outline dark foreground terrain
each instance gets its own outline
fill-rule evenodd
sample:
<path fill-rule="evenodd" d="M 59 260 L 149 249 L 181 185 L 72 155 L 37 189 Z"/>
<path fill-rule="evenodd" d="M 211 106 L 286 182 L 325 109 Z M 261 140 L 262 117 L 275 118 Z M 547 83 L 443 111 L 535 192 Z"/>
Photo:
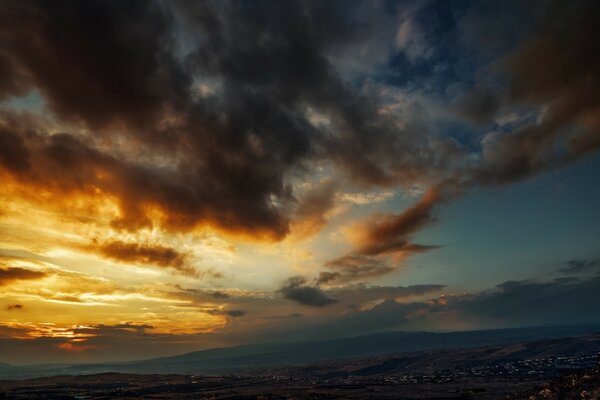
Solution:
<path fill-rule="evenodd" d="M 202 377 L 175 375 L 102 374 L 83 376 L 66 376 L 50 378 L 40 378 L 24 381 L 4 381 L 1 385 L 0 398 L 5 399 L 126 399 L 334 399 L 503 399 L 511 400 L 564 399 L 600 399 L 600 367 L 546 381 L 537 376 L 512 378 L 500 377 L 478 377 L 443 380 L 432 377 L 412 378 L 398 381 L 382 379 L 362 379 L 344 383 L 343 381 L 319 382 L 307 379 L 280 376 L 276 379 L 262 376 L 252 377 L 235 376 L 221 377 Z"/>
<path fill-rule="evenodd" d="M 89 375 L 57 376 L 24 380 L 0 380 L 0 398 L 15 399 L 231 399 L 455 399 L 600 399 L 600 334 L 468 349 L 411 352 L 364 358 L 325 362 L 307 366 L 269 368 L 236 375 L 184 375 L 126 374 L 108 373 Z"/>

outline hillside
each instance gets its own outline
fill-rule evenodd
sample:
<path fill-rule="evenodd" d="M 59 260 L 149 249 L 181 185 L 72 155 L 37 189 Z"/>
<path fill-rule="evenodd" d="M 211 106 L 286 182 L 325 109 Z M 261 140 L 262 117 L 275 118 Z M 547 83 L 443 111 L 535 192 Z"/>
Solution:
<path fill-rule="evenodd" d="M 458 349 L 500 345 L 522 342 L 530 342 L 553 338 L 558 338 L 584 334 L 593 331 L 597 327 L 580 326 L 556 328 L 528 328 L 493 330 L 437 333 L 429 332 L 393 332 L 332 340 L 297 343 L 266 343 L 208 350 L 188 353 L 176 356 L 122 363 L 101 364 L 12 367 L 8 366 L 0 369 L 0 377 L 28 377 L 64 374 L 87 374 L 109 372 L 134 373 L 237 373 L 275 366 L 300 366 L 331 360 L 369 357 L 397 353 L 415 352 L 431 350 Z M 544 344 L 550 352 L 556 352 L 559 347 L 582 345 L 580 341 L 570 344 L 566 341 Z M 563 348 L 567 352 L 575 349 Z"/>

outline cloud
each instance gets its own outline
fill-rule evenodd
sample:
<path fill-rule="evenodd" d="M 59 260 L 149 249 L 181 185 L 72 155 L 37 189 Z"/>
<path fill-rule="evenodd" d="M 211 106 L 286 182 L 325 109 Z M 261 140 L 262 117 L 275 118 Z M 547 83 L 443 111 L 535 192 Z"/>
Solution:
<path fill-rule="evenodd" d="M 368 193 L 342 193 L 338 195 L 338 198 L 343 201 L 353 204 L 360 205 L 365 205 L 385 202 L 386 201 L 394 197 L 395 193 L 394 191 L 382 191 L 384 192 Z"/>
<path fill-rule="evenodd" d="M 239 317 L 246 315 L 246 311 L 245 310 L 233 309 L 232 310 L 228 310 L 224 313 L 227 315 L 234 318 Z"/>
<path fill-rule="evenodd" d="M 440 311 L 460 312 L 466 317 L 476 317 L 483 321 L 487 319 L 495 323 L 514 326 L 594 322 L 599 322 L 595 311 L 600 304 L 593 295 L 600 287 L 600 278 L 593 278 L 579 281 L 557 281 L 543 282 L 526 280 L 522 281 L 508 281 L 500 284 L 495 288 L 478 294 L 453 297 L 448 297 L 445 305 Z"/>
<path fill-rule="evenodd" d="M 395 40 L 396 48 L 404 53 L 410 61 L 414 63 L 430 57 L 433 55 L 435 49 L 427 41 L 424 32 L 415 20 L 407 17 L 400 25 L 397 32 Z"/>
<path fill-rule="evenodd" d="M 595 278 L 581 281 L 509 281 L 479 292 L 453 295 L 448 294 L 426 300 L 410 301 L 411 296 L 425 295 L 444 288 L 433 285 L 424 285 L 420 288 L 407 287 L 402 289 L 386 288 L 375 288 L 373 291 L 388 292 L 389 297 L 382 297 L 376 305 L 369 307 L 357 307 L 343 314 L 328 316 L 304 325 L 286 333 L 280 332 L 280 336 L 287 334 L 299 338 L 330 338 L 366 334 L 390 330 L 463 330 L 489 328 L 502 328 L 532 326 L 557 326 L 600 322 L 597 311 L 600 302 L 594 294 L 600 289 L 600 278 Z M 370 298 L 368 291 L 348 298 L 343 298 L 345 291 L 352 290 L 347 288 L 335 293 L 340 296 L 340 301 L 350 301 L 352 297 L 365 300 Z M 395 290 L 406 295 L 395 298 Z"/>
<path fill-rule="evenodd" d="M 440 168 L 431 166 L 432 149 L 411 129 L 400 129 L 396 118 L 380 116 L 378 102 L 341 78 L 343 66 L 333 63 L 342 54 L 355 54 L 354 47 L 379 42 L 381 21 L 390 19 L 383 8 L 356 3 L 342 6 L 335 3 L 303 3 L 293 4 L 185 2 L 166 3 L 157 1 L 96 4 L 77 3 L 55 6 L 43 1 L 2 2 L 0 27 L 5 43 L 0 56 L 7 75 L 0 86 L 0 97 L 14 96 L 26 90 L 37 90 L 54 119 L 42 122 L 24 114 L 3 112 L 0 141 L 13 150 L 0 152 L 0 167 L 21 186 L 58 195 L 52 200 L 59 205 L 61 194 L 113 199 L 120 210 L 112 225 L 119 229 L 136 230 L 155 226 L 181 231 L 204 227 L 263 240 L 280 240 L 289 234 L 293 221 L 306 223 L 306 232 L 319 229 L 333 197 L 331 185 L 305 200 L 296 198 L 293 183 L 314 171 L 317 164 L 334 166 L 351 181 L 369 185 L 412 184 L 421 177 L 439 176 Z M 326 127 L 313 125 L 308 110 L 319 110 L 329 122 Z M 206 81 L 218 82 L 218 90 L 198 90 Z M 256 14 L 264 17 L 260 27 L 256 25 Z M 363 19 L 367 9 L 373 20 Z M 444 155 L 435 156 L 443 164 Z"/>
<path fill-rule="evenodd" d="M 111 325 L 101 324 L 95 326 L 87 327 L 82 328 L 80 327 L 74 330 L 74 334 L 85 334 L 92 333 L 95 335 L 118 332 L 123 332 L 134 333 L 138 336 L 143 336 L 148 334 L 146 330 L 151 330 L 155 328 L 152 324 L 126 322 L 124 323 L 115 324 Z"/>
<path fill-rule="evenodd" d="M 306 279 L 299 277 L 294 277 L 289 279 L 279 290 L 283 297 L 303 305 L 314 307 L 322 307 L 337 303 L 337 300 L 329 297 L 318 287 L 308 285 Z"/>
<path fill-rule="evenodd" d="M 79 3 L 52 5 L 44 1 L 36 1 L 26 4 L 15 1 L 9 1 L 2 4 L 1 8 L 4 43 L 2 55 L 13 67 L 10 71 L 16 84 L 4 89 L 36 88 L 40 91 L 51 109 L 63 119 L 84 121 L 91 128 L 96 130 L 113 126 L 125 126 L 129 129 L 153 131 L 153 127 L 160 125 L 167 108 L 182 104 L 185 98 L 187 78 L 173 54 L 172 19 L 158 3 L 118 2 L 107 4 L 83 4 Z"/>
<path fill-rule="evenodd" d="M 0 126 L 0 165 L 12 172 L 17 172 L 27 170 L 29 167 L 28 152 L 25 146 L 23 138 L 17 134 L 11 132 L 7 126 Z"/>
<path fill-rule="evenodd" d="M 374 258 L 357 255 L 348 255 L 326 262 L 324 266 L 332 271 L 321 271 L 316 282 L 322 284 L 342 283 L 355 282 L 359 282 L 384 275 L 394 271 L 394 267 L 390 266 L 383 261 Z"/>
<path fill-rule="evenodd" d="M 593 260 L 570 260 L 566 262 L 567 266 L 559 269 L 558 273 L 567 274 L 579 274 L 591 272 L 596 272 L 600 273 L 600 259 Z"/>
<path fill-rule="evenodd" d="M 467 118 L 477 123 L 484 124 L 489 123 L 500 109 L 501 101 L 497 92 L 500 89 L 493 89 L 485 87 L 476 86 L 460 97 L 457 105 L 459 113 L 460 113 Z"/>
<path fill-rule="evenodd" d="M 275 292 L 284 298 L 312 308 L 304 317 L 310 319 L 318 315 L 328 315 L 328 309 L 334 308 L 342 311 L 350 304 L 356 304 L 359 308 L 372 307 L 373 303 L 388 299 L 403 299 L 416 298 L 443 290 L 446 286 L 437 284 L 424 284 L 404 286 L 371 286 L 361 283 L 347 285 L 337 281 L 333 286 L 319 283 L 318 279 L 310 280 L 303 277 L 291 277 Z M 297 313 L 285 303 L 281 304 L 281 297 L 273 296 L 272 292 L 259 293 L 234 291 L 230 293 L 229 297 L 215 299 L 211 297 L 211 292 L 193 289 L 186 289 L 183 293 L 175 294 L 174 300 L 194 299 L 195 303 L 189 305 L 201 308 L 211 303 L 219 303 L 218 307 L 211 308 L 208 312 L 217 315 L 228 315 L 227 310 L 243 310 L 251 314 L 255 319 L 274 320 L 292 319 L 298 317 Z M 191 299 L 186 294 L 192 295 Z"/>
<path fill-rule="evenodd" d="M 264 317 L 264 319 L 271 320 L 293 319 L 304 317 L 303 316 L 303 314 L 295 312 L 285 315 L 277 315 Z"/>
<path fill-rule="evenodd" d="M 260 303 L 271 298 L 272 292 L 257 290 L 229 289 L 214 290 L 210 289 L 205 289 L 185 288 L 177 284 L 171 286 L 177 289 L 177 291 L 173 293 L 178 296 L 182 296 L 197 301 L 202 304 L 203 303 L 236 304 L 241 304 Z"/>
<path fill-rule="evenodd" d="M 39 312 L 49 305 L 49 303 L 68 305 L 84 305 L 95 306 L 121 303 L 133 298 L 148 298 L 155 297 L 157 293 L 146 293 L 144 288 L 132 286 L 121 286 L 110 280 L 103 277 L 62 269 L 53 258 L 40 256 L 36 254 L 18 250 L 4 250 L 4 256 L 0 255 L 0 258 L 11 259 L 23 265 L 35 265 L 45 269 L 39 270 L 26 269 L 17 267 L 0 268 L 0 285 L 11 285 L 7 300 L 18 302 L 24 297 L 30 298 L 35 304 L 32 310 Z M 21 285 L 20 282 L 27 283 Z"/>
<path fill-rule="evenodd" d="M 354 336 L 390 330 L 406 329 L 410 324 L 412 315 L 428 308 L 425 303 L 399 303 L 392 299 L 388 299 L 366 310 L 359 310 L 353 311 L 321 321 L 316 327 L 307 327 L 301 331 L 300 337 L 321 338 L 349 337 L 349 333 Z"/>
<path fill-rule="evenodd" d="M 365 255 L 376 255 L 395 252 L 422 252 L 428 250 L 432 247 L 409 243 L 410 237 L 420 229 L 435 220 L 433 213 L 435 207 L 441 200 L 441 195 L 438 188 L 433 188 L 424 194 L 422 199 L 399 215 L 376 215 L 348 229 L 348 237 L 355 247 L 355 253 Z"/>
<path fill-rule="evenodd" d="M 337 272 L 323 271 L 321 271 L 318 276 L 315 282 L 319 285 L 323 284 L 327 284 L 341 278 L 342 277 L 341 273 Z"/>
<path fill-rule="evenodd" d="M 237 221 L 236 213 L 244 213 L 243 208 L 247 208 L 247 203 L 241 204 L 239 208 L 230 203 L 215 200 L 214 206 L 207 206 L 208 197 L 217 196 L 217 191 L 193 189 L 201 183 L 185 182 L 186 177 L 168 167 L 159 168 L 133 163 L 106 152 L 72 135 L 64 134 L 49 135 L 39 121 L 31 117 L 23 118 L 4 113 L 8 118 L 3 122 L 6 126 L 11 125 L 11 130 L 27 136 L 26 145 L 32 167 L 13 175 L 20 185 L 47 192 L 50 200 L 60 204 L 60 200 L 69 196 L 80 196 L 84 199 L 116 198 L 121 213 L 113 222 L 113 228 L 135 230 L 157 224 L 172 230 L 188 230 L 200 225 L 221 221 L 214 227 L 227 226 L 230 232 L 254 231 L 259 236 L 271 229 L 261 225 L 258 221 L 251 221 L 252 210 L 245 216 L 246 222 Z M 235 202 L 242 199 L 232 193 L 228 198 Z M 215 217 L 218 215 L 230 215 L 227 221 Z M 155 219 L 150 219 L 149 214 L 156 215 Z"/>
<path fill-rule="evenodd" d="M 347 286 L 334 288 L 327 290 L 327 294 L 330 294 L 341 302 L 364 305 L 374 301 L 390 299 L 404 299 L 426 295 L 443 290 L 447 286 L 438 284 L 424 284 L 405 286 L 368 286 L 364 284 L 356 284 Z"/>
<path fill-rule="evenodd" d="M 225 315 L 233 318 L 237 318 L 245 316 L 248 312 L 246 310 L 238 309 L 211 309 L 207 311 L 206 312 L 212 315 Z"/>
<path fill-rule="evenodd" d="M 348 254 L 328 261 L 323 265 L 329 271 L 322 271 L 316 281 L 320 284 L 330 284 L 336 282 L 360 282 L 387 274 L 397 270 L 400 261 L 415 253 L 423 253 L 437 248 L 440 246 L 416 244 L 410 241 L 413 235 L 420 229 L 435 221 L 434 211 L 436 206 L 443 201 L 442 186 L 436 186 L 429 189 L 418 202 L 410 207 L 400 214 L 379 214 L 373 215 L 345 229 L 345 233 L 354 249 Z M 388 261 L 380 256 L 394 255 L 396 265 L 390 265 Z"/>
<path fill-rule="evenodd" d="M 298 206 L 295 213 L 295 220 L 292 224 L 292 230 L 294 235 L 298 238 L 304 238 L 312 236 L 320 230 L 328 222 L 327 214 L 332 211 L 335 205 L 336 194 L 339 184 L 330 179 L 326 179 L 316 185 L 309 190 L 299 199 Z"/>
<path fill-rule="evenodd" d="M 115 241 L 110 241 L 93 246 L 96 251 L 108 258 L 119 261 L 154 265 L 171 268 L 183 274 L 197 277 L 198 273 L 193 267 L 187 265 L 187 255 L 172 248 L 158 245 L 147 245 L 136 243 L 130 243 Z"/>
<path fill-rule="evenodd" d="M 249 140 L 248 121 L 238 108 L 244 100 L 236 97 L 225 100 L 228 117 L 223 122 L 216 118 L 221 112 L 193 101 L 190 92 L 192 76 L 177 58 L 172 12 L 158 2 L 142 3 L 52 6 L 41 1 L 23 5 L 18 2 L 2 3 L 3 35 L 6 39 L 4 51 L 11 62 L 26 72 L 29 86 L 39 89 L 48 105 L 62 121 L 81 121 L 97 135 L 109 136 L 111 141 L 122 135 L 124 144 L 142 143 L 147 157 L 167 157 L 172 167 L 150 171 L 113 154 L 79 143 L 69 133 L 40 150 L 29 147 L 27 152 L 46 151 L 69 164 L 68 168 L 45 168 L 53 165 L 34 164 L 33 169 L 41 178 L 37 183 L 42 185 L 78 183 L 83 186 L 95 186 L 118 197 L 123 215 L 121 226 L 135 228 L 149 223 L 144 205 L 157 206 L 170 215 L 163 225 L 179 228 L 211 223 L 233 232 L 244 231 L 279 239 L 287 232 L 287 217 L 269 203 L 271 196 L 286 199 L 288 195 L 282 181 L 282 174 L 295 159 L 295 152 L 306 147 L 298 129 L 295 134 L 274 136 L 272 124 L 295 124 L 277 107 L 267 114 L 275 116 L 272 122 L 264 112 L 254 132 L 255 142 L 273 146 L 259 154 Z M 101 167 L 110 168 L 109 181 L 100 182 L 84 172 Z M 209 47 L 220 40 L 218 32 L 213 33 Z M 3 163 L 14 169 L 17 165 L 4 157 Z M 169 121 L 182 119 L 182 124 L 173 127 Z M 27 33 L 22 30 L 22 21 L 29 21 Z M 264 98 L 256 106 L 270 106 Z M 207 14 L 217 12 L 205 4 Z M 71 71 L 78 71 L 76 79 L 72 79 Z M 230 119 L 234 114 L 241 124 Z M 240 88 L 240 94 L 248 89 Z"/>
<path fill-rule="evenodd" d="M 5 308 L 7 311 L 18 310 L 22 310 L 24 307 L 24 305 L 22 304 L 9 304 L 5 306 Z"/>
<path fill-rule="evenodd" d="M 25 280 L 36 280 L 41 279 L 47 277 L 47 274 L 44 272 L 31 270 L 18 267 L 0 267 L 0 286 L 8 285 L 16 281 Z"/>
<path fill-rule="evenodd" d="M 593 2 L 577 1 L 567 3 L 558 1 L 545 3 L 537 12 L 538 23 L 535 29 L 518 48 L 506 57 L 500 68 L 507 76 L 509 91 L 505 100 L 510 106 L 518 105 L 539 106 L 543 111 L 537 120 L 522 126 L 485 143 L 483 151 L 484 163 L 478 179 L 485 183 L 504 183 L 522 179 L 550 167 L 565 165 L 600 147 L 600 121 L 597 117 L 600 109 L 600 84 L 597 79 L 600 62 L 597 43 L 592 38 L 600 33 L 596 21 L 600 15 L 600 7 Z"/>

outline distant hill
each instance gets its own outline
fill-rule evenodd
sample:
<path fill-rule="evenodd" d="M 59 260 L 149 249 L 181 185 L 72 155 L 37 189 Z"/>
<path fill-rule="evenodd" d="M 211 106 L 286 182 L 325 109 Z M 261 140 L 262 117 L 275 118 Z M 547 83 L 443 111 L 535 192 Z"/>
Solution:
<path fill-rule="evenodd" d="M 596 354 L 600 355 L 600 333 L 594 333 L 585 335 L 501 344 L 486 346 L 455 349 L 431 350 L 381 355 L 357 359 L 323 362 L 309 366 L 285 368 L 287 373 L 294 376 L 304 374 L 316 377 L 382 376 L 412 374 L 418 373 L 429 374 L 441 371 L 455 371 L 461 369 L 495 367 L 505 363 L 512 363 L 525 360 L 546 360 L 563 356 L 567 359 L 578 359 L 571 362 L 550 362 L 544 367 L 537 365 L 537 369 L 548 369 L 554 372 L 558 370 L 571 370 L 581 368 L 589 368 L 597 363 Z M 277 371 L 281 373 L 282 367 L 276 367 Z"/>
<path fill-rule="evenodd" d="M 530 342 L 579 335 L 596 331 L 600 331 L 600 327 L 579 326 L 577 327 L 547 327 L 489 330 L 439 333 L 429 332 L 393 332 L 341 339 L 295 343 L 265 343 L 207 350 L 188 353 L 181 355 L 134 362 L 101 364 L 38 366 L 16 367 L 5 365 L 0 365 L 0 377 L 6 378 L 44 376 L 63 374 L 86 374 L 106 372 L 139 373 L 202 373 L 207 374 L 230 373 L 241 373 L 260 368 L 276 366 L 300 366 L 323 361 L 374 356 L 396 353 L 413 352 L 428 350 L 457 349 L 499 345 L 521 342 Z M 558 341 L 554 344 L 546 343 L 549 352 L 561 346 L 576 346 L 581 344 Z"/>

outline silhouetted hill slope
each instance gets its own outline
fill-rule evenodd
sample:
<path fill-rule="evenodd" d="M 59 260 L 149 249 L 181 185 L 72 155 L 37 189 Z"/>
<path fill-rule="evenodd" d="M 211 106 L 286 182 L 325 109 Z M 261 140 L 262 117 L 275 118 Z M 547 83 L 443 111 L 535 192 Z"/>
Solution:
<path fill-rule="evenodd" d="M 438 333 L 428 332 L 390 332 L 350 338 L 299 343 L 284 343 L 249 345 L 201 351 L 123 365 L 123 372 L 160 372 L 167 373 L 236 371 L 278 365 L 305 365 L 319 361 L 363 357 L 386 354 L 428 350 L 468 348 L 537 340 L 556 337 L 567 336 L 590 332 L 590 327 L 564 327 L 562 328 L 528 328 Z"/>
<path fill-rule="evenodd" d="M 479 368 L 506 362 L 512 362 L 520 360 L 539 360 L 559 356 L 566 356 L 573 357 L 600 353 L 600 333 L 586 335 L 529 342 L 521 342 L 472 348 L 436 350 L 383 355 L 366 358 L 354 361 L 334 361 L 322 363 L 308 367 L 306 373 L 316 376 L 371 376 L 396 374 L 431 373 L 446 370 L 467 369 L 475 366 Z M 295 374 L 303 374 L 303 369 L 299 368 Z M 572 369 L 573 366 L 565 365 L 563 369 Z M 555 364 L 553 368 L 561 368 Z"/>

